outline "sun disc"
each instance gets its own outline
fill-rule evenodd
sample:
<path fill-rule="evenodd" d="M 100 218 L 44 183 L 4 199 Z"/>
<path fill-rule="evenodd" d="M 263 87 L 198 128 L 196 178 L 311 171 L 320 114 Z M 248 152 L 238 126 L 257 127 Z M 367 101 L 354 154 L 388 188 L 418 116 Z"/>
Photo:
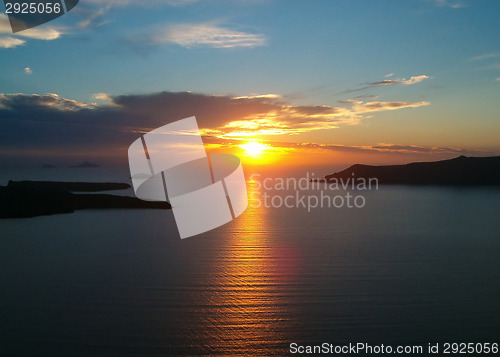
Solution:
<path fill-rule="evenodd" d="M 268 146 L 259 142 L 248 142 L 246 143 L 238 146 L 243 149 L 247 155 L 252 156 L 257 156 L 264 152 L 267 148 Z"/>

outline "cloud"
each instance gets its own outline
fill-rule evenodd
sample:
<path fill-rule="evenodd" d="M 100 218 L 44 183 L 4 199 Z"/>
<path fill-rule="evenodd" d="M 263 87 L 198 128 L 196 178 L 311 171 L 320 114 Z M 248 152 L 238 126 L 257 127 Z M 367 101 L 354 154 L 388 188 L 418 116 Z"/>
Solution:
<path fill-rule="evenodd" d="M 51 93 L 42 95 L 33 94 L 35 95 L 15 94 L 0 94 L 0 104 L 4 110 L 12 111 L 25 110 L 38 110 L 49 109 L 62 112 L 69 111 L 74 111 L 85 108 L 92 108 L 96 105 L 92 103 L 91 104 L 80 102 L 74 100 L 62 98 L 56 94 Z"/>
<path fill-rule="evenodd" d="M 283 96 L 278 94 L 255 94 L 253 95 L 243 96 L 233 97 L 233 99 L 253 99 L 260 98 L 275 99 L 279 99 L 283 98 Z"/>
<path fill-rule="evenodd" d="M 487 59 L 496 58 L 500 56 L 500 53 L 488 53 L 486 54 L 485 54 L 477 56 L 471 58 L 471 60 L 475 61 L 479 61 Z"/>
<path fill-rule="evenodd" d="M 416 76 L 412 76 L 408 79 L 403 78 L 395 79 L 385 79 L 380 81 L 364 83 L 366 84 L 362 87 L 346 90 L 338 94 L 344 94 L 356 92 L 375 87 L 381 86 L 404 85 L 410 85 L 422 82 L 423 80 L 433 78 L 427 75 L 418 75 Z M 391 77 L 395 75 L 392 73 L 386 75 L 383 77 Z"/>
<path fill-rule="evenodd" d="M 113 99 L 111 95 L 107 93 L 97 93 L 95 94 L 91 97 L 99 102 L 99 105 L 102 105 L 115 106 Z"/>
<path fill-rule="evenodd" d="M 25 44 L 26 41 L 21 38 L 25 38 L 41 40 L 54 40 L 59 38 L 63 33 L 62 28 L 59 28 L 47 26 L 38 27 L 22 31 L 12 35 L 12 31 L 8 17 L 4 14 L 0 14 L 0 35 L 7 34 L 10 36 L 0 36 L 0 48 L 11 48 Z"/>
<path fill-rule="evenodd" d="M 160 5 L 179 6 L 191 4 L 196 2 L 199 0 L 151 0 L 147 1 L 121 0 L 87 0 L 89 3 L 107 6 L 143 6 Z"/>
<path fill-rule="evenodd" d="M 400 80 L 402 84 L 407 85 L 409 85 L 421 82 L 426 79 L 432 78 L 430 76 L 426 75 L 420 75 L 418 76 L 413 76 L 409 78 L 411 79 L 402 79 Z"/>
<path fill-rule="evenodd" d="M 56 94 L 35 95 L 21 94 L 0 94 L 0 153 L 7 155 L 27 155 L 31 157 L 38 155 L 78 157 L 85 154 L 99 157 L 106 155 L 125 160 L 127 147 L 140 133 L 146 132 L 172 121 L 196 115 L 202 134 L 221 143 L 256 136 L 260 138 L 294 134 L 355 124 L 377 112 L 425 106 L 429 102 L 384 102 L 380 101 L 364 102 L 359 100 L 347 101 L 344 106 L 335 107 L 323 105 L 294 105 L 281 99 L 278 95 L 260 95 L 242 96 L 212 95 L 183 92 L 163 92 L 153 94 L 112 96 L 106 93 L 96 93 L 93 98 L 103 103 L 87 103 L 61 97 Z"/>
<path fill-rule="evenodd" d="M 491 154 L 490 152 L 486 152 L 474 150 L 459 148 L 437 147 L 433 147 L 412 145 L 403 145 L 393 144 L 381 143 L 370 147 L 370 149 L 385 152 L 389 152 L 426 154 L 431 153 L 463 155 L 484 155 Z"/>
<path fill-rule="evenodd" d="M 78 12 L 82 15 L 84 15 L 85 19 L 79 22 L 77 25 L 78 28 L 83 29 L 93 26 L 94 27 L 100 26 L 95 22 L 108 12 L 111 8 L 111 3 L 107 4 L 107 5 L 97 9 L 82 9 Z"/>
<path fill-rule="evenodd" d="M 412 76 L 408 79 L 400 78 L 401 79 L 388 80 L 384 80 L 376 82 L 369 83 L 369 84 L 374 86 L 389 85 L 399 85 L 397 84 L 409 85 L 421 82 L 426 79 L 432 78 L 430 76 L 426 75 L 419 75 L 417 76 Z"/>
<path fill-rule="evenodd" d="M 266 38 L 261 34 L 255 34 L 243 32 L 215 25 L 216 24 L 203 23 L 205 24 L 174 24 L 169 26 L 152 36 L 151 42 L 158 44 L 170 43 L 179 45 L 187 48 L 204 46 L 207 47 L 220 48 L 251 47 L 262 46 L 266 44 Z"/>
<path fill-rule="evenodd" d="M 44 28 L 36 27 L 38 28 L 33 28 L 25 30 L 21 32 L 17 33 L 17 35 L 28 38 L 42 40 L 53 40 L 57 39 L 63 34 L 61 31 L 54 28 Z"/>
<path fill-rule="evenodd" d="M 26 42 L 23 40 L 18 38 L 10 37 L 0 37 L 0 48 L 11 48 L 19 46 L 24 44 Z"/>
<path fill-rule="evenodd" d="M 111 105 L 100 105 L 63 98 L 56 94 L 36 95 L 14 94 L 0 96 L 0 124 L 5 130 L 0 131 L 0 143 L 12 145 L 20 149 L 37 144 L 43 146 L 59 146 L 62 150 L 71 151 L 68 147 L 91 144 L 104 134 L 109 135 L 109 139 L 102 139 L 101 145 L 113 145 L 117 147 L 124 147 L 139 132 L 149 131 L 166 123 L 166 119 L 173 121 L 195 115 L 204 135 L 216 136 L 222 139 L 256 136 L 294 134 L 359 123 L 365 114 L 383 111 L 417 107 L 430 104 L 426 102 L 368 102 L 356 101 L 346 102 L 346 106 L 336 107 L 320 105 L 314 106 L 297 106 L 268 95 L 241 97 L 199 94 L 183 92 L 164 92 L 148 95 L 129 95 L 112 97 L 104 93 L 95 94 L 94 99 L 111 101 Z"/>
<path fill-rule="evenodd" d="M 378 95 L 360 95 L 355 97 L 357 99 L 375 99 L 379 97 Z"/>
<path fill-rule="evenodd" d="M 455 9 L 463 8 L 467 6 L 466 5 L 464 2 L 460 1 L 440 0 L 433 0 L 435 4 L 436 5 L 442 7 L 447 7 Z"/>
<path fill-rule="evenodd" d="M 99 100 L 107 101 L 111 102 L 112 100 L 112 98 L 110 94 L 106 93 L 97 93 L 93 95 L 93 98 Z"/>
<path fill-rule="evenodd" d="M 431 105 L 428 101 L 413 102 L 403 102 L 399 101 L 385 102 L 376 101 L 364 103 L 360 101 L 352 101 L 353 105 L 353 111 L 358 114 L 394 110 L 408 108 L 414 108 Z"/>
<path fill-rule="evenodd" d="M 477 68 L 479 70 L 496 70 L 500 69 L 500 62 L 496 62 Z"/>
<path fill-rule="evenodd" d="M 25 67 L 24 70 L 25 73 L 29 75 L 31 75 L 33 73 L 30 67 Z"/>
<path fill-rule="evenodd" d="M 376 86 L 389 85 L 393 85 L 398 84 L 400 83 L 396 80 L 384 80 L 380 81 L 368 83 L 371 85 Z"/>
<path fill-rule="evenodd" d="M 500 81 L 500 77 L 498 77 L 497 76 L 496 81 Z"/>
<path fill-rule="evenodd" d="M 192 4 L 198 2 L 198 0 L 154 0 L 144 1 L 122 0 L 88 0 L 84 2 L 82 0 L 77 9 L 77 13 L 84 18 L 84 19 L 77 24 L 77 28 L 84 29 L 91 27 L 98 27 L 110 21 L 111 20 L 104 20 L 98 21 L 111 10 L 115 8 L 132 7 L 143 7 L 148 8 L 160 6 L 169 6 L 177 7 Z"/>
<path fill-rule="evenodd" d="M 205 134 L 223 137 L 241 137 L 295 134 L 317 130 L 335 128 L 341 125 L 351 125 L 359 123 L 366 114 L 397 109 L 412 108 L 429 105 L 429 102 L 365 102 L 357 100 L 345 101 L 346 106 L 335 107 L 322 105 L 310 106 L 298 106 L 282 100 L 276 95 L 270 95 L 237 96 L 215 96 L 183 92 L 179 93 L 164 92 L 150 95 L 134 95 L 113 97 L 113 103 L 121 107 L 123 111 L 139 116 L 153 118 L 160 123 L 166 117 L 179 119 L 194 115 L 198 118 L 200 126 Z"/>
<path fill-rule="evenodd" d="M 429 102 L 370 101 L 350 100 L 337 107 L 322 105 L 295 105 L 285 101 L 279 95 L 254 95 L 244 96 L 212 95 L 183 92 L 164 92 L 145 95 L 112 96 L 106 93 L 95 93 L 94 99 L 104 101 L 103 105 L 82 102 L 61 97 L 56 94 L 35 95 L 19 94 L 0 94 L 0 152 L 1 162 L 33 162 L 37 164 L 48 162 L 74 162 L 86 160 L 116 164 L 126 164 L 128 145 L 142 133 L 176 120 L 195 115 L 204 135 L 204 141 L 219 147 L 229 147 L 240 144 L 242 139 L 254 134 L 261 138 L 261 133 L 273 134 L 290 134 L 354 124 L 376 112 L 426 106 Z M 366 153 L 396 155 L 416 155 L 420 157 L 471 155 L 491 155 L 492 153 L 448 147 L 432 147 L 381 143 L 376 145 L 356 146 L 268 141 L 274 147 L 296 149 L 326 150 L 342 153 Z"/>
<path fill-rule="evenodd" d="M 500 62 L 498 62 L 498 58 L 500 57 L 500 52 L 491 52 L 484 54 L 480 55 L 470 58 L 471 61 L 476 61 L 481 63 L 482 61 L 482 65 L 476 68 L 478 70 L 496 70 L 500 69 Z"/>
<path fill-rule="evenodd" d="M 266 141 L 265 143 L 275 148 L 280 149 L 310 150 L 315 151 L 322 150 L 329 151 L 341 154 L 373 154 L 378 155 L 382 154 L 411 156 L 412 157 L 419 156 L 423 158 L 435 159 L 435 157 L 454 157 L 462 155 L 471 156 L 493 156 L 498 154 L 498 152 L 459 148 L 457 147 L 439 147 L 395 144 L 381 143 L 374 145 L 355 146 L 328 144 L 306 143 L 280 142 Z M 230 147 L 230 145 L 237 145 L 242 142 L 238 140 L 229 140 L 222 141 L 213 137 L 208 138 L 204 138 L 204 142 L 221 147 Z"/>

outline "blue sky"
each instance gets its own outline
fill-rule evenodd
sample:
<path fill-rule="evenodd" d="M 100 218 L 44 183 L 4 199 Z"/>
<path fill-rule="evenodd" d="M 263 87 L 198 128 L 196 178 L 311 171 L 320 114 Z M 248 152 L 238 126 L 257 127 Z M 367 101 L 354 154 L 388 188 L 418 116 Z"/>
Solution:
<path fill-rule="evenodd" d="M 498 20 L 500 2 L 493 0 L 424 0 L 396 1 L 316 0 L 312 1 L 212 0 L 127 1 L 81 0 L 78 6 L 66 15 L 40 27 L 15 34 L 10 33 L 4 14 L 0 21 L 0 93 L 25 95 L 53 93 L 62 98 L 84 104 L 116 105 L 113 98 L 122 95 L 153 95 L 160 92 L 189 92 L 211 96 L 216 95 L 230 98 L 271 94 L 276 95 L 263 100 L 281 107 L 250 116 L 235 117 L 217 125 L 206 122 L 204 127 L 221 140 L 227 137 L 229 129 L 220 129 L 225 125 L 243 120 L 259 124 L 254 130 L 262 140 L 291 144 L 304 143 L 372 149 L 380 144 L 415 147 L 414 154 L 418 157 L 420 148 L 450 148 L 447 152 L 439 151 L 437 157 L 452 156 L 460 149 L 472 154 L 499 154 L 500 114 L 500 26 Z M 274 120 L 290 130 L 268 134 L 269 114 L 275 115 Z M 329 107 L 328 118 L 320 118 L 309 106 Z M 297 108 L 291 116 L 289 107 Z"/>

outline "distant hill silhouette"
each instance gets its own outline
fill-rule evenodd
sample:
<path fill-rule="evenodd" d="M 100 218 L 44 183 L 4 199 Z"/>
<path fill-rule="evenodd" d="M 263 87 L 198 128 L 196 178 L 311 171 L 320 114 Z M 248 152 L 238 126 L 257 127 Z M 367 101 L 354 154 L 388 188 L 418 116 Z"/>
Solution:
<path fill-rule="evenodd" d="M 461 156 L 453 159 L 431 162 L 419 162 L 402 165 L 376 166 L 356 164 L 342 171 L 323 177 L 328 182 L 332 182 L 340 179 L 344 180 L 355 178 L 377 178 L 380 184 L 430 185 L 500 185 L 500 156 L 488 157 L 469 157 Z"/>
<path fill-rule="evenodd" d="M 81 183 L 59 182 L 22 181 L 18 182 L 10 181 L 7 186 L 0 186 L 0 218 L 22 218 L 73 212 L 82 209 L 139 209 L 143 208 L 156 209 L 168 209 L 172 206 L 167 202 L 154 202 L 144 201 L 134 197 L 128 197 L 105 194 L 75 194 L 69 191 L 78 191 L 82 192 L 124 189 L 131 187 L 127 184 L 117 183 Z"/>
<path fill-rule="evenodd" d="M 45 181 L 15 181 L 9 180 L 8 187 L 15 188 L 33 189 L 42 190 L 62 190 L 76 192 L 95 192 L 127 189 L 131 187 L 128 183 L 104 183 L 82 182 L 67 182 Z"/>

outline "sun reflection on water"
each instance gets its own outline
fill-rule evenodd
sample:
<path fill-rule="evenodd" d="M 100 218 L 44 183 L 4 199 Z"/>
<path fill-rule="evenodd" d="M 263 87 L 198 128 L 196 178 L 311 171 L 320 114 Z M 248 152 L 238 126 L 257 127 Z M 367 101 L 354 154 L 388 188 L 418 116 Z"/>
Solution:
<path fill-rule="evenodd" d="M 216 312 L 210 316 L 208 323 L 212 352 L 228 355 L 233 354 L 263 355 L 272 350 L 280 351 L 290 340 L 285 336 L 286 326 L 288 322 L 286 307 L 281 297 L 280 286 L 276 278 L 276 274 L 279 270 L 276 261 L 273 257 L 273 248 L 269 241 L 269 233 L 267 227 L 268 212 L 264 209 L 254 208 L 250 205 L 246 212 L 235 220 L 228 234 L 227 243 L 220 254 L 213 283 L 214 289 L 208 297 Z M 249 182 L 249 195 L 257 188 Z"/>

